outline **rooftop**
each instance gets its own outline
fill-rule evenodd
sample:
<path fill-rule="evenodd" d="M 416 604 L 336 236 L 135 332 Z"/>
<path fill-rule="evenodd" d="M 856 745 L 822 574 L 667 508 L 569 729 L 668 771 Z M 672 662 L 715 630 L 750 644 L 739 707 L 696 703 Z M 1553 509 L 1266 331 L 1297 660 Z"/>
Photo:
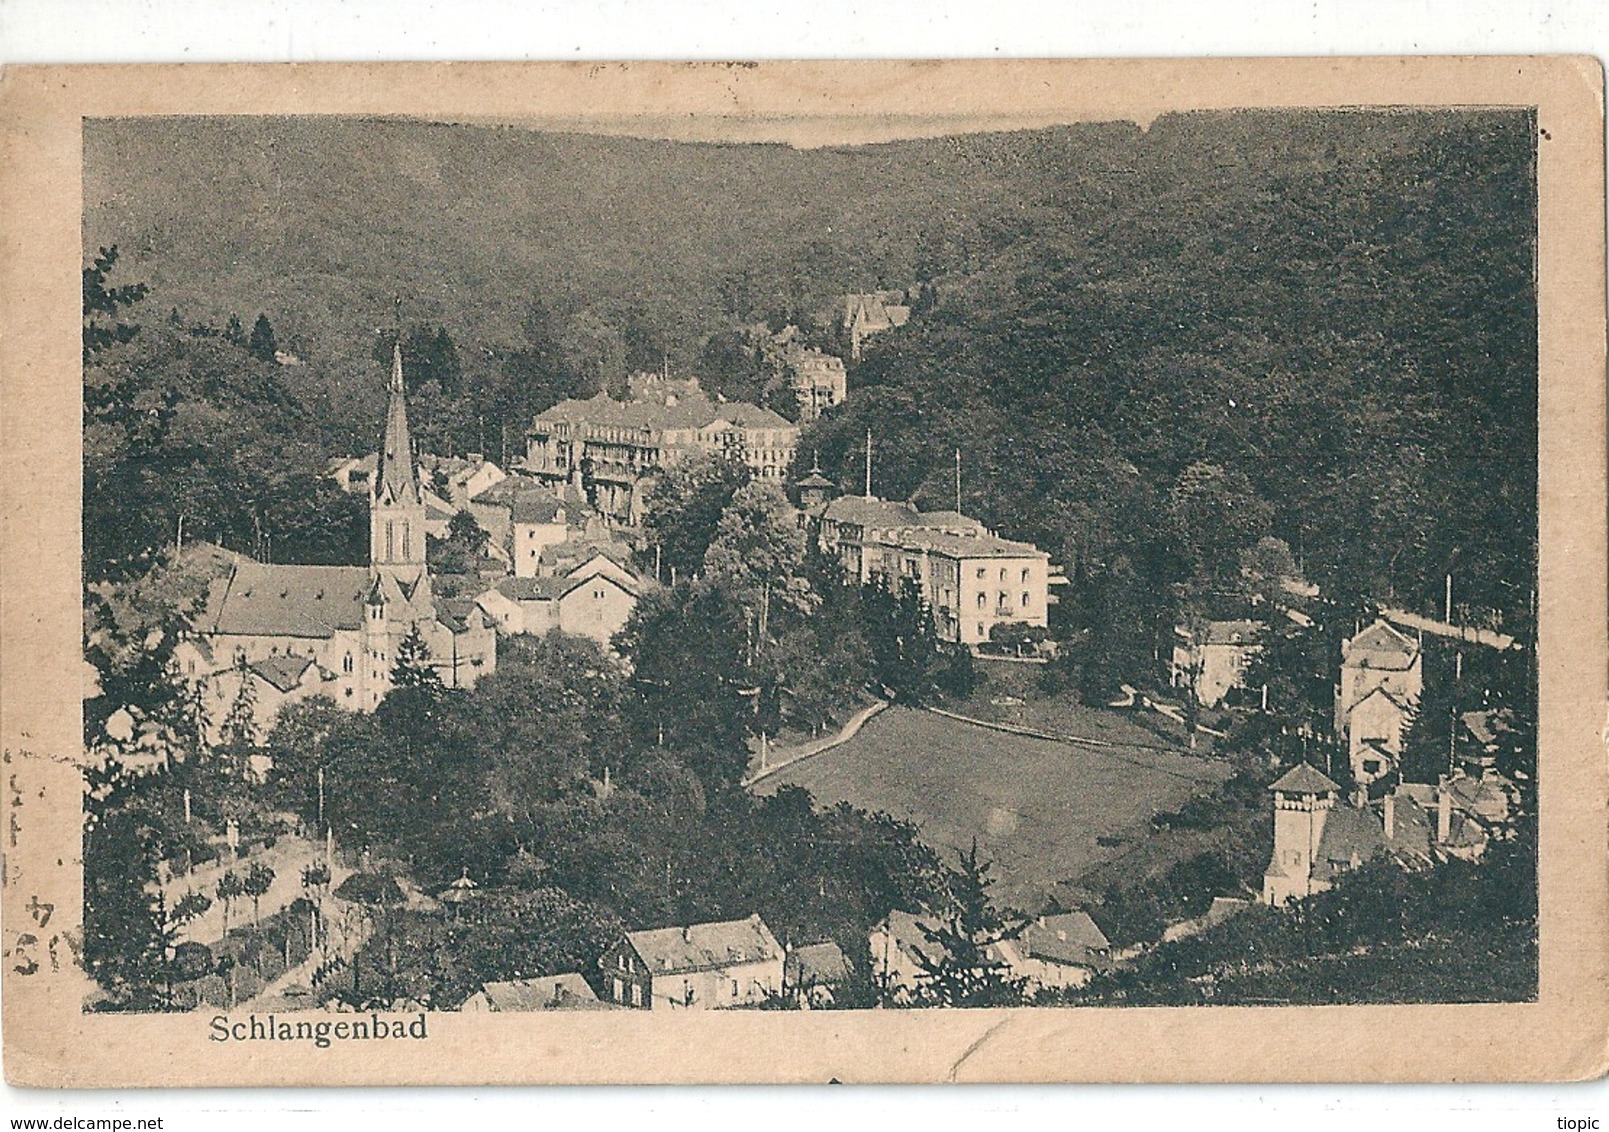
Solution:
<path fill-rule="evenodd" d="M 922 550 L 956 558 L 1049 558 L 1046 553 L 1028 543 L 1012 541 L 986 534 L 959 534 L 943 530 L 936 530 L 924 526 L 882 530 L 877 536 L 878 541 L 905 550 Z"/>
<path fill-rule="evenodd" d="M 594 992 L 579 973 L 569 972 L 551 976 L 486 983 L 481 992 L 489 1009 L 495 1012 L 528 1012 L 570 1009 L 598 1009 L 601 1005 Z"/>
<path fill-rule="evenodd" d="M 303 657 L 274 655 L 255 662 L 249 666 L 254 673 L 281 692 L 289 692 L 298 686 L 307 670 L 314 662 L 309 658 Z"/>
<path fill-rule="evenodd" d="M 785 981 L 793 987 L 836 984 L 847 978 L 850 973 L 850 964 L 843 951 L 832 940 L 826 942 L 801 946 L 788 953 L 785 963 Z"/>
<path fill-rule="evenodd" d="M 1068 965 L 1084 965 L 1105 960 L 1110 947 L 1109 941 L 1085 910 L 1043 917 L 1028 922 L 1019 933 L 1020 948 L 1026 955 Z"/>
<path fill-rule="evenodd" d="M 1202 643 L 1206 645 L 1238 645 L 1255 643 L 1264 628 L 1259 622 L 1249 620 L 1209 621 L 1203 635 Z"/>
<path fill-rule="evenodd" d="M 336 630 L 359 630 L 363 623 L 363 599 L 371 578 L 368 567 L 288 565 L 271 565 L 240 558 L 227 578 L 215 580 L 210 586 L 206 605 L 196 627 L 204 633 L 325 638 Z"/>
<path fill-rule="evenodd" d="M 678 973 L 721 968 L 732 965 L 783 959 L 783 949 L 761 918 L 756 914 L 744 919 L 630 932 L 625 937 L 653 974 Z"/>
<path fill-rule="evenodd" d="M 681 397 L 671 396 L 664 401 L 616 401 L 603 392 L 585 400 L 569 399 L 539 414 L 533 424 L 532 432 L 542 432 L 556 423 L 566 423 L 574 427 L 587 426 L 636 430 L 645 433 L 670 429 L 702 429 L 722 419 L 737 427 L 795 429 L 799 427 L 771 410 L 743 402 L 714 401 L 701 392 Z"/>
<path fill-rule="evenodd" d="M 1343 645 L 1343 665 L 1347 667 L 1363 667 L 1387 670 L 1407 670 L 1418 659 L 1419 649 L 1417 642 L 1403 634 L 1383 620 L 1377 620 Z"/>
<path fill-rule="evenodd" d="M 1340 791 L 1340 786 L 1308 763 L 1302 762 L 1272 783 L 1267 789 L 1271 792 L 1306 794 L 1333 793 Z"/>

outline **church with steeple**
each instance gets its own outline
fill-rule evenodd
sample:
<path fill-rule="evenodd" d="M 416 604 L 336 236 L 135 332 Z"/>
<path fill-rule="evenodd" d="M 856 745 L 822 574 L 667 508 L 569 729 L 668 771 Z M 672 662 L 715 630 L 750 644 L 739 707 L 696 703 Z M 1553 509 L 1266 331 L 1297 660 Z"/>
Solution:
<path fill-rule="evenodd" d="M 436 597 L 426 557 L 426 505 L 408 425 L 401 345 L 394 347 L 385 425 L 370 498 L 368 566 L 329 566 L 261 563 L 245 555 L 223 552 L 223 567 L 211 583 L 193 635 L 175 649 L 181 672 L 197 689 L 214 729 L 248 681 L 264 731 L 284 704 L 320 694 L 351 710 L 372 711 L 392 687 L 392 673 L 404 641 L 416 632 L 428 653 L 428 663 L 446 687 L 469 688 L 496 668 L 496 629 L 472 600 Z"/>

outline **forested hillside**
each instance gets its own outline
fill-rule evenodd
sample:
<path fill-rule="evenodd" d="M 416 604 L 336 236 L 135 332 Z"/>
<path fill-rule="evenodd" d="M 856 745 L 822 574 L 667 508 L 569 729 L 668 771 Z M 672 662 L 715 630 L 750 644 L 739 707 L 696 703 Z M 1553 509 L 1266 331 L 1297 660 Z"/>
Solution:
<path fill-rule="evenodd" d="M 963 449 L 963 504 L 1006 532 L 1042 543 L 1083 580 L 1081 596 L 1110 621 L 1179 582 L 1223 575 L 1240 549 L 1273 534 L 1330 593 L 1386 595 L 1430 607 L 1452 564 L 1458 604 L 1511 625 L 1529 608 L 1535 529 L 1534 125 L 1525 112 L 1251 113 L 1163 116 L 1145 132 L 1125 122 L 818 150 L 559 135 L 521 129 L 335 119 L 175 119 L 86 123 L 86 260 L 103 244 L 120 246 L 119 280 L 149 284 L 139 320 L 218 326 L 266 312 L 282 347 L 302 360 L 280 378 L 322 451 L 363 448 L 379 413 L 374 340 L 401 294 L 405 320 L 447 344 L 450 379 L 475 395 L 458 407 L 465 441 L 491 450 L 557 397 L 603 387 L 637 365 L 705 373 L 718 387 L 733 335 L 756 320 L 821 322 L 842 292 L 929 282 L 937 299 L 900 331 L 876 337 L 851 377 L 852 400 L 803 441 L 844 484 L 860 484 L 865 428 L 877 434 L 876 491 L 953 501 L 954 449 Z"/>

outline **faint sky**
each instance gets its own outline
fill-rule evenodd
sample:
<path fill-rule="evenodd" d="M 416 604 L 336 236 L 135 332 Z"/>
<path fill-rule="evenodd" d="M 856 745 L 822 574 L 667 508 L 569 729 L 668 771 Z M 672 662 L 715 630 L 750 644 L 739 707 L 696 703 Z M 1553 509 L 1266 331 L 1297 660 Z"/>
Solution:
<path fill-rule="evenodd" d="M 804 149 L 827 146 L 871 144 L 906 139 L 1040 128 L 1080 121 L 1115 120 L 1109 116 L 1081 116 L 1065 113 L 1046 112 L 1037 114 L 993 115 L 871 115 L 793 116 L 748 114 L 589 115 L 530 117 L 465 116 L 431 119 L 456 124 L 519 126 L 537 130 L 697 142 L 759 142 L 785 144 Z"/>

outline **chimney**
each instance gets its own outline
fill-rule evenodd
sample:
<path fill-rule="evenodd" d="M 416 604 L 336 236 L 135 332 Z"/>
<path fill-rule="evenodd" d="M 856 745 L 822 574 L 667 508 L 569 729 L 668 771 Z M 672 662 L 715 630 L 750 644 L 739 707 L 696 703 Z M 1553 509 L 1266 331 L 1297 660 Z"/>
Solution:
<path fill-rule="evenodd" d="M 1437 840 L 1439 844 L 1445 844 L 1450 841 L 1451 809 L 1451 795 L 1447 778 L 1443 775 L 1438 782 L 1437 823 Z"/>
<path fill-rule="evenodd" d="M 1385 795 L 1383 806 L 1384 835 L 1387 841 L 1394 840 L 1395 832 L 1395 804 L 1394 791 Z"/>

